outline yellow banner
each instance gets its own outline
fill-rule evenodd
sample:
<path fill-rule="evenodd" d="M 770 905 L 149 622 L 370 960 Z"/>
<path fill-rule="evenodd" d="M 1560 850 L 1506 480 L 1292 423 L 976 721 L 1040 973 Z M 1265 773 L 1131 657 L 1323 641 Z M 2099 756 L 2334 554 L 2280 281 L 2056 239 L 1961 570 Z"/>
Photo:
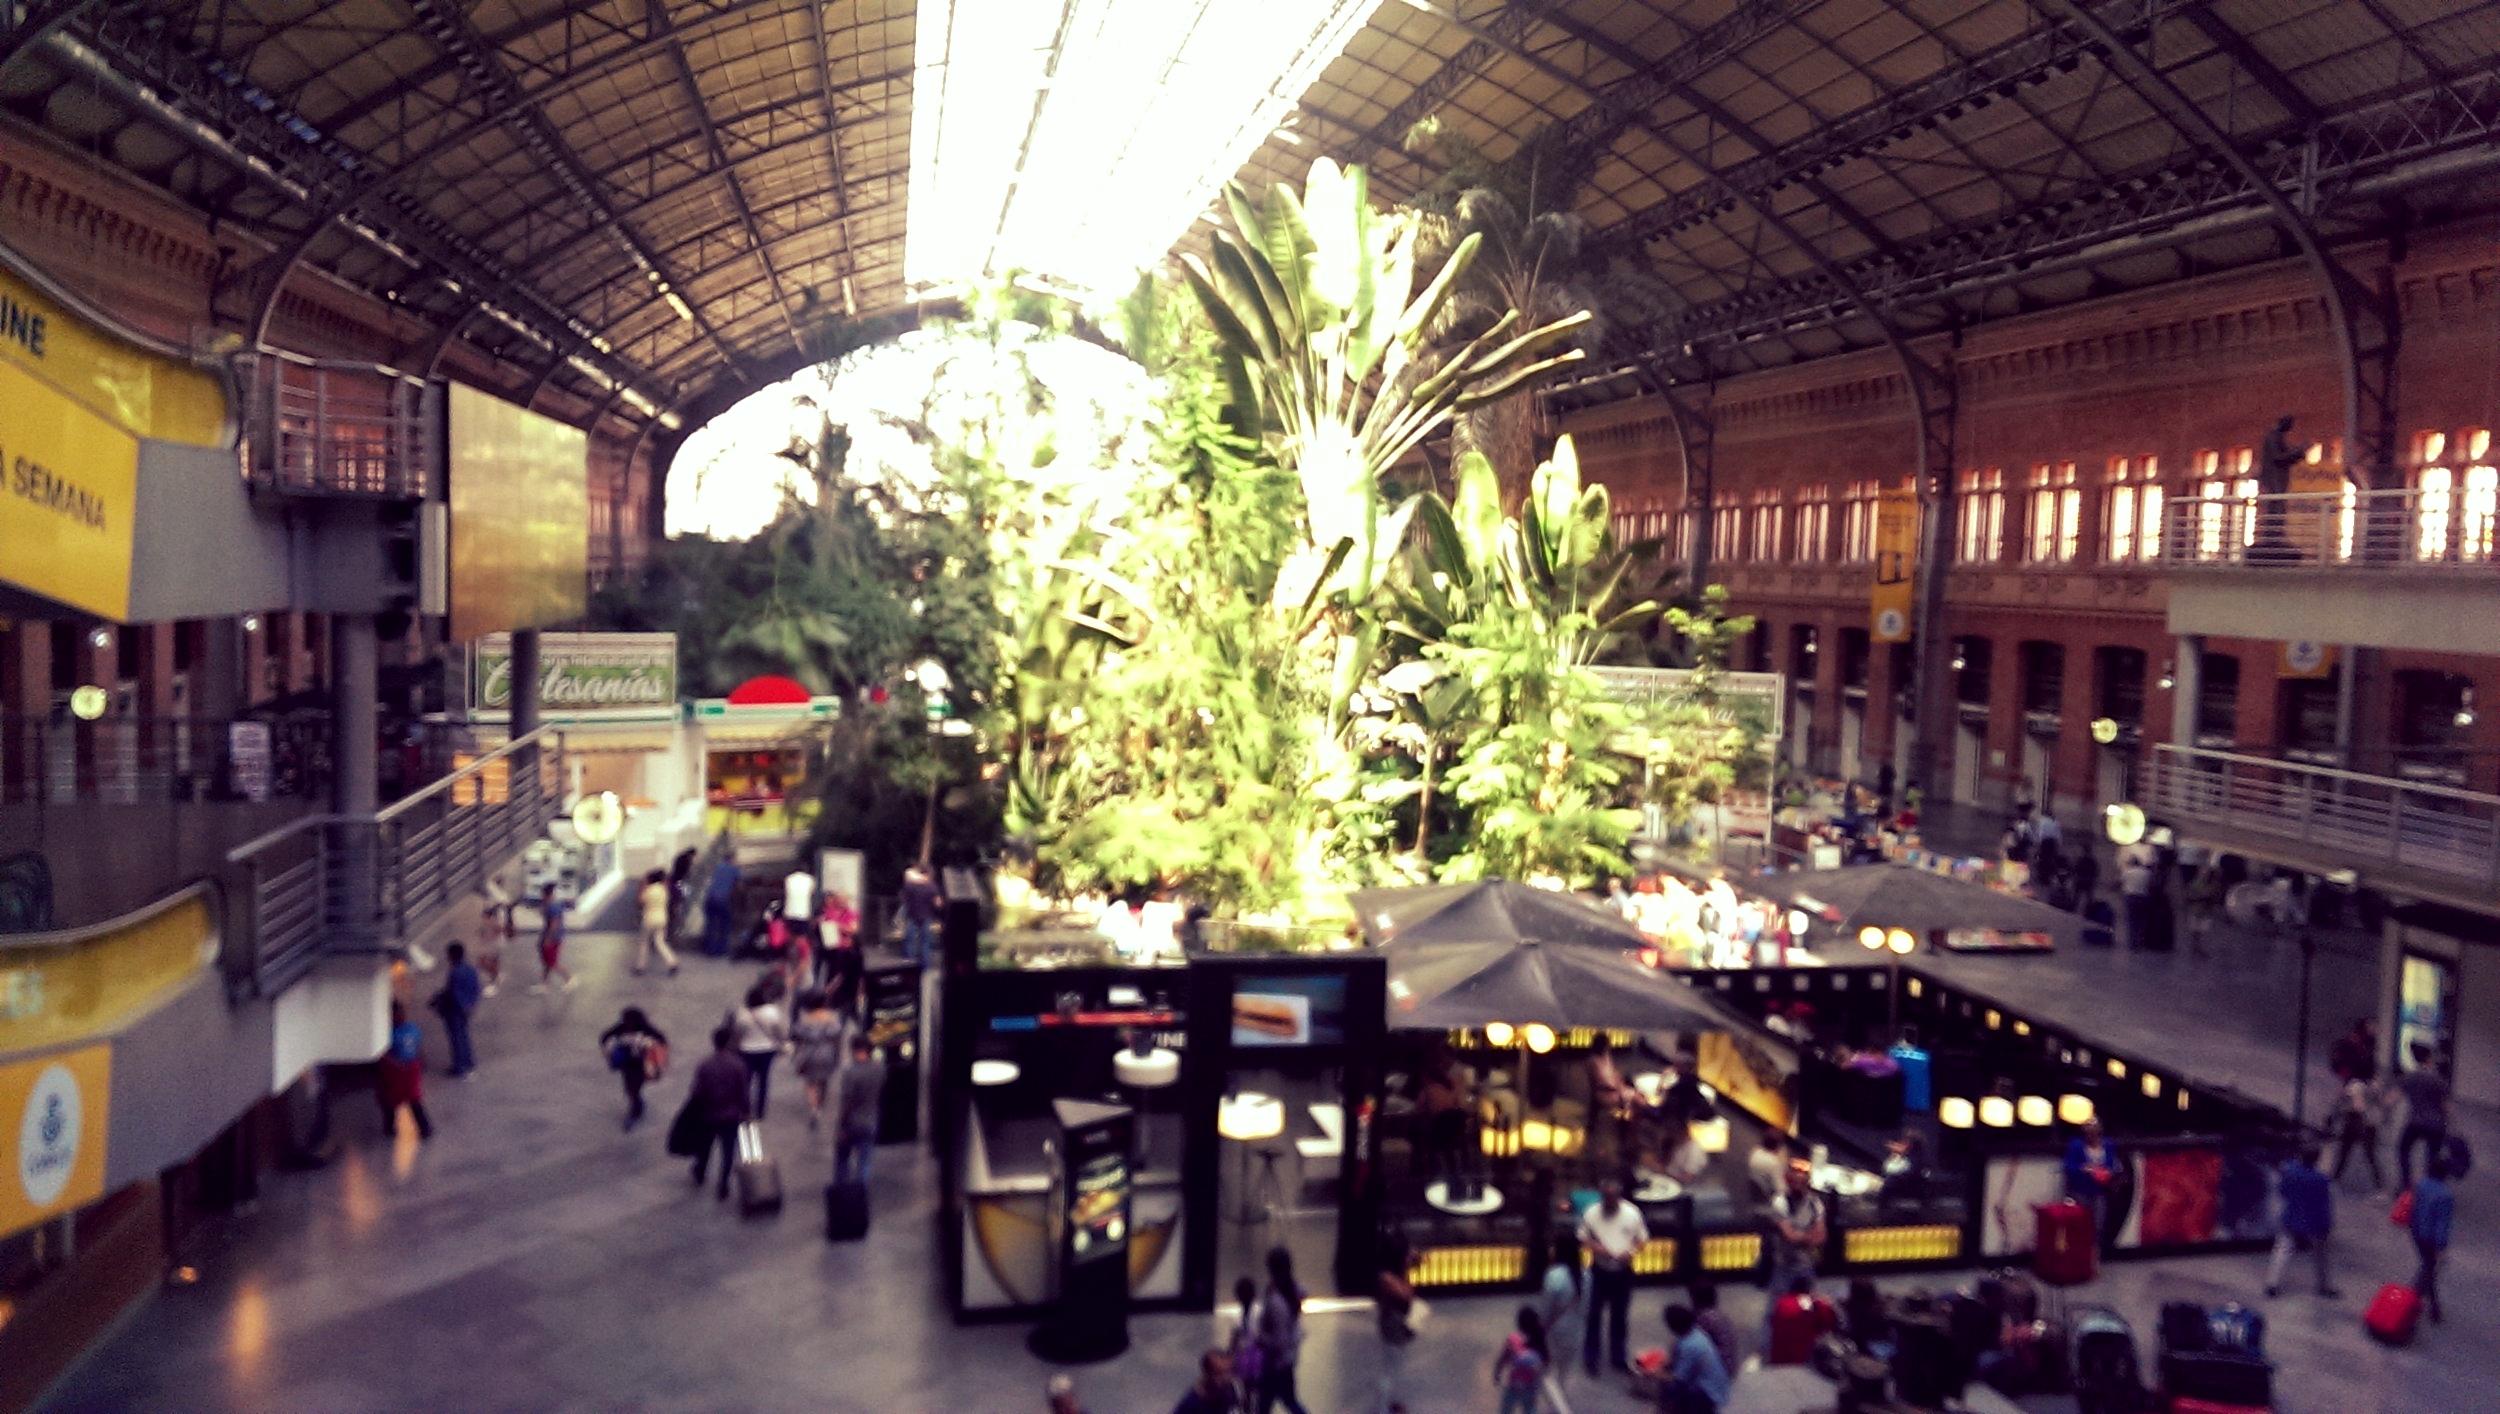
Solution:
<path fill-rule="evenodd" d="M 217 940 L 207 902 L 195 894 L 132 921 L 106 925 L 72 942 L 0 948 L 0 1055 L 99 1037 L 154 1003 L 213 961 Z"/>
<path fill-rule="evenodd" d="M 1918 507 L 1915 490 L 1904 488 L 1879 490 L 1876 511 L 1874 584 L 1872 594 L 1872 636 L 1875 641 L 1893 643 L 1909 642 L 1913 632 L 1913 585 L 1917 548 Z"/>
<path fill-rule="evenodd" d="M 110 620 L 126 618 L 131 574 L 138 451 L 137 439 L 14 364 L 0 363 L 0 549 L 0 579 Z"/>
<path fill-rule="evenodd" d="M 143 350 L 96 328 L 44 297 L 14 275 L 0 269 L 0 359 L 33 373 L 79 404 L 133 435 L 208 447 L 223 445 L 228 405 L 222 380 L 205 370 Z"/>
<path fill-rule="evenodd" d="M 111 1073 L 111 1047 L 101 1045 L 0 1065 L 0 1235 L 13 1233 L 102 1197 L 105 1176 Z"/>

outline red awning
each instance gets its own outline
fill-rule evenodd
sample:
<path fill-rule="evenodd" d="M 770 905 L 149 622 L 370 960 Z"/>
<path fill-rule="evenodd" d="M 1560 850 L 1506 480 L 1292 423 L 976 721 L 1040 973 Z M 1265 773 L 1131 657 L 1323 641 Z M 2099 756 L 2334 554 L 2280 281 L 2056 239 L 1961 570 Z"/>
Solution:
<path fill-rule="evenodd" d="M 734 706 L 777 705 L 807 705 L 811 700 L 811 693 L 801 683 L 783 676 L 767 675 L 752 678 L 739 685 L 728 694 L 727 702 Z"/>

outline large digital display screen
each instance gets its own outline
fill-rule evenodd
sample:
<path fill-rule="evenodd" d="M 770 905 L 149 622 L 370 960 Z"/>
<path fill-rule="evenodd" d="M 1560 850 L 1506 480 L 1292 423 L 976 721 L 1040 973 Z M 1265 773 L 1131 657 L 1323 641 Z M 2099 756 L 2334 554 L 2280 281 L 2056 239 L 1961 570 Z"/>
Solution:
<path fill-rule="evenodd" d="M 1342 975 L 1315 976 L 1245 976 L 1238 981 L 1233 998 L 1231 1035 L 1234 1046 L 1321 1046 L 1346 1044 L 1346 978 Z"/>
<path fill-rule="evenodd" d="M 467 642 L 498 631 L 554 625 L 577 620 L 586 609 L 588 540 L 587 433 L 455 382 L 447 400 L 450 536 L 450 637 Z"/>

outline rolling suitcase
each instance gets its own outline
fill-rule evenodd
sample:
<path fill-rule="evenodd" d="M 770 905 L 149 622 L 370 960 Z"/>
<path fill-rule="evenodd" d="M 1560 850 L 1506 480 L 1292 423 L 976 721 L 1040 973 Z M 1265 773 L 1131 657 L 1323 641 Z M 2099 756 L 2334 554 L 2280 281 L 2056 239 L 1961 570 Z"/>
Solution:
<path fill-rule="evenodd" d="M 2097 1269 L 2097 1250 L 2091 1210 L 2077 1201 L 2065 1200 L 2036 1207 L 2037 1236 L 2033 1270 L 2041 1281 L 2058 1286 L 2078 1285 L 2093 1280 Z"/>
<path fill-rule="evenodd" d="M 2095 899 L 2087 901 L 2083 911 L 2084 925 L 2081 941 L 2088 946 L 2114 947 L 2116 940 L 2116 918 L 2111 905 L 2105 901 Z"/>
<path fill-rule="evenodd" d="M 779 1212 L 784 1198 L 777 1164 L 764 1150 L 759 1126 L 751 1122 L 739 1126 L 737 1138 L 739 1157 L 733 1177 L 741 1216 L 754 1216 Z"/>
<path fill-rule="evenodd" d="M 1923 1112 L 1932 1109 L 1932 1059 L 1927 1051 L 1905 1041 L 1893 1045 L 1887 1053 L 1900 1068 L 1902 1087 L 1901 1106 L 1907 1110 Z"/>
<path fill-rule="evenodd" d="M 2160 1366 L 2164 1393 L 2172 1398 L 2198 1399 L 2225 1406 L 2266 1408 L 2271 1406 L 2271 1366 L 2263 1358 L 2229 1351 L 2171 1352 L 2162 1355 Z"/>
<path fill-rule="evenodd" d="M 869 1193 L 866 1185 L 856 1180 L 845 1180 L 829 1185 L 825 1192 L 826 1212 L 826 1235 L 828 1241 L 854 1241 L 864 1239 L 869 1227 Z"/>
<path fill-rule="evenodd" d="M 2420 1298 L 2414 1290 L 2402 1283 L 2389 1283 L 2381 1288 L 2369 1304 L 2365 1314 L 2365 1327 L 2371 1335 L 2383 1343 L 2395 1346 L 2409 1345 L 2414 1339 L 2420 1315 Z"/>

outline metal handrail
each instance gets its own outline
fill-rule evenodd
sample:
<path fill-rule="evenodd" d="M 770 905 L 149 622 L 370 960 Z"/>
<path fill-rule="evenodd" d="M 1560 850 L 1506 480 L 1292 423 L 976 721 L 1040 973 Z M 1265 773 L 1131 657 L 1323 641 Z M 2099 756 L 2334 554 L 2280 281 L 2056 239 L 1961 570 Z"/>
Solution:
<path fill-rule="evenodd" d="M 2156 748 L 2142 776 L 2147 808 L 2179 821 L 2200 822 L 2318 847 L 2353 863 L 2392 866 L 2485 886 L 2500 885 L 2500 796 L 2267 758 L 2165 745 Z"/>
<path fill-rule="evenodd" d="M 329 814 L 302 820 L 235 848 L 226 855 L 232 930 L 246 945 L 229 955 L 229 972 L 266 996 L 282 989 L 328 955 L 389 950 L 416 936 L 528 845 L 559 812 L 566 773 L 563 733 L 545 727 L 486 755 L 387 809 L 369 816 Z"/>
<path fill-rule="evenodd" d="M 2500 573 L 2500 488 L 2456 486 L 2364 491 L 2351 487 L 2338 491 L 2175 499 L 2165 505 L 2161 563 L 2173 567 L 2224 567 L 2258 569 L 2392 569 Z"/>
<path fill-rule="evenodd" d="M 437 452 L 432 409 L 438 395 L 430 384 L 393 369 L 262 353 L 255 360 L 247 386 L 248 474 L 261 487 L 293 493 L 417 500 L 428 495 Z"/>

